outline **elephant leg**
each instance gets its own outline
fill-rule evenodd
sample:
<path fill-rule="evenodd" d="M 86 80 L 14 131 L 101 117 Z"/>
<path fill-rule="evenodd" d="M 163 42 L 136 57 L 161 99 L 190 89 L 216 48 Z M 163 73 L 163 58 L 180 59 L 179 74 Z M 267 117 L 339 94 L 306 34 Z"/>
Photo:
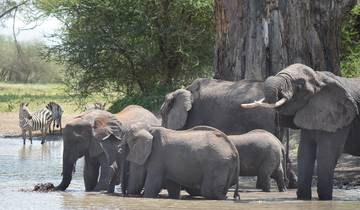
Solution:
<path fill-rule="evenodd" d="M 225 185 L 228 183 L 229 176 L 228 172 L 229 174 L 232 170 L 225 166 L 221 166 L 221 167 L 216 168 L 216 170 L 213 168 L 207 170 L 203 178 L 201 186 L 201 195 L 202 195 L 208 199 L 224 200 L 228 197 L 226 197 L 228 186 Z"/>
<path fill-rule="evenodd" d="M 168 192 L 169 196 L 169 198 L 176 199 L 180 199 L 180 197 L 181 185 L 171 180 L 166 180 L 166 188 Z"/>
<path fill-rule="evenodd" d="M 265 160 L 259 168 L 259 169 L 257 177 L 257 184 L 260 190 L 261 189 L 265 192 L 270 192 L 271 184 L 271 176 L 273 172 L 275 167 L 275 163 L 272 160 L 268 159 L 269 160 Z"/>
<path fill-rule="evenodd" d="M 287 169 L 288 187 L 287 185 L 288 189 L 296 189 L 298 185 L 298 179 L 294 171 L 292 170 L 290 164 Z"/>
<path fill-rule="evenodd" d="M 107 190 L 107 193 L 114 193 L 115 189 L 115 186 L 118 182 L 118 177 L 119 171 L 118 166 L 116 162 L 114 162 L 111 166 L 109 177 L 110 177 L 110 183 Z"/>
<path fill-rule="evenodd" d="M 337 161 L 343 150 L 344 146 L 348 133 L 348 129 L 343 129 L 335 133 L 324 133 L 324 135 L 319 135 L 319 138 L 317 140 L 318 145 L 317 150 L 317 172 L 318 178 L 317 189 L 319 200 L 332 200 L 333 182 L 334 172 Z"/>
<path fill-rule="evenodd" d="M 270 184 L 271 180 L 270 175 L 269 175 L 266 173 L 259 173 L 259 175 L 257 177 L 257 184 L 260 190 L 261 188 L 262 190 L 262 191 L 266 192 L 270 192 L 271 185 Z"/>
<path fill-rule="evenodd" d="M 259 178 L 257 176 L 256 183 L 256 189 L 262 189 L 262 186 L 261 186 Z"/>
<path fill-rule="evenodd" d="M 278 188 L 279 192 L 283 192 L 287 191 L 284 177 L 284 171 L 282 167 L 281 168 L 281 164 L 274 172 L 271 177 L 276 181 Z"/>
<path fill-rule="evenodd" d="M 99 172 L 99 168 L 100 166 L 95 159 L 96 158 L 85 157 L 84 171 L 83 173 L 85 188 L 86 191 L 93 191 L 98 181 Z"/>
<path fill-rule="evenodd" d="M 96 158 L 98 162 L 100 165 L 100 173 L 99 180 L 94 189 L 94 191 L 96 191 L 107 190 L 109 186 L 110 182 L 110 173 L 111 169 L 109 161 L 105 153 L 102 153 Z"/>
<path fill-rule="evenodd" d="M 300 141 L 298 151 L 298 180 L 297 199 L 304 200 L 311 200 L 312 196 L 311 191 L 312 178 L 314 167 L 315 160 L 316 156 L 316 144 L 308 133 L 310 131 L 306 131 L 302 130 L 301 133 Z"/>
<path fill-rule="evenodd" d="M 143 188 L 146 176 L 146 174 L 145 167 L 143 166 L 138 165 L 134 163 L 130 163 L 129 166 L 129 170 L 130 172 L 128 178 L 128 194 L 131 195 L 140 195 Z"/>
<path fill-rule="evenodd" d="M 158 169 L 152 169 L 154 170 L 149 170 L 146 176 L 144 190 L 144 197 L 147 198 L 156 198 L 160 192 L 164 183 L 163 182 L 165 177 L 164 174 L 164 170 Z"/>

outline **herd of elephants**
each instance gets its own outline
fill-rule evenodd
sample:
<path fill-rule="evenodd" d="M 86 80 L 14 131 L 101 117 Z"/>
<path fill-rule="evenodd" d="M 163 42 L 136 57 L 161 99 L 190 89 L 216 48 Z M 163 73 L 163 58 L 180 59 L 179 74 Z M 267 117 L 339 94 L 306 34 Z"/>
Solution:
<path fill-rule="evenodd" d="M 308 200 L 312 198 L 311 187 L 316 159 L 317 191 L 319 200 L 331 200 L 333 193 L 333 179 L 335 166 L 342 151 L 360 157 L 360 79 L 339 77 L 329 72 L 317 71 L 303 64 L 294 64 L 287 67 L 274 76 L 268 77 L 264 82 L 243 80 L 234 82 L 211 79 L 197 79 L 185 89 L 179 89 L 166 95 L 165 100 L 161 107 L 161 121 L 149 111 L 140 106 L 130 105 L 115 115 L 103 110 L 91 110 L 76 117 L 66 125 L 63 131 L 63 139 L 64 143 L 62 180 L 55 190 L 66 190 L 71 181 L 76 161 L 81 157 L 85 156 L 84 175 L 85 191 L 95 191 L 106 190 L 113 193 L 116 185 L 121 184 L 121 190 L 124 195 L 142 195 L 148 198 L 156 198 L 162 189 L 167 189 L 170 198 L 179 198 L 181 190 L 186 190 L 190 195 L 203 196 L 208 199 L 225 199 L 229 188 L 235 185 L 234 198 L 239 198 L 238 190 L 239 176 L 257 176 L 256 188 L 269 192 L 271 177 L 276 181 L 279 191 L 284 191 L 288 188 L 297 187 L 297 199 Z M 297 177 L 289 166 L 283 145 L 279 140 L 282 128 L 300 129 L 297 165 Z"/>

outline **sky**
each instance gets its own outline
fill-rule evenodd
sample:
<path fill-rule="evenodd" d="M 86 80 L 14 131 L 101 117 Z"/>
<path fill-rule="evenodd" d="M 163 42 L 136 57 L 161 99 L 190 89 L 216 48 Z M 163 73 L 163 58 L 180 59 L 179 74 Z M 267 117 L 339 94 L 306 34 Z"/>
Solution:
<path fill-rule="evenodd" d="M 56 18 L 50 17 L 45 20 L 39 23 L 40 25 L 30 30 L 21 30 L 17 36 L 18 41 L 24 41 L 22 42 L 33 41 L 41 41 L 47 44 L 52 45 L 50 44 L 54 42 L 50 39 L 45 37 L 47 36 L 45 35 L 49 35 L 56 32 L 61 26 L 61 22 L 59 22 Z M 12 17 L 5 22 L 5 26 L 3 28 L 0 24 L 0 35 L 6 35 L 12 37 Z M 18 18 L 16 20 L 16 28 L 28 28 L 33 26 L 36 24 L 31 24 L 28 26 L 24 25 L 26 24 Z"/>

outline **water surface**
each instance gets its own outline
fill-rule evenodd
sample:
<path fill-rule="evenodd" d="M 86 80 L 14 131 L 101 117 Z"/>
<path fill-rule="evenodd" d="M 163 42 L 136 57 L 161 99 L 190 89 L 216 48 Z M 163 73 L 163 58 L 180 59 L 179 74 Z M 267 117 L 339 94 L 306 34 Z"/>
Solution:
<path fill-rule="evenodd" d="M 327 202 L 311 201 L 297 201 L 294 189 L 284 193 L 278 193 L 274 185 L 271 193 L 265 193 L 254 189 L 255 182 L 251 179 L 241 179 L 241 201 L 235 201 L 231 200 L 233 192 L 229 192 L 229 199 L 225 201 L 211 201 L 200 198 L 191 199 L 187 197 L 185 192 L 182 200 L 160 199 L 126 198 L 120 196 L 119 194 L 109 195 L 101 193 L 85 193 L 82 175 L 83 160 L 81 159 L 77 162 L 76 169 L 73 179 L 67 191 L 63 192 L 52 192 L 48 193 L 30 192 L 34 185 L 38 183 L 51 182 L 57 185 L 61 180 L 62 156 L 62 140 L 48 141 L 42 146 L 39 139 L 35 139 L 31 146 L 27 140 L 25 147 L 20 138 L 0 138 L 0 209 L 115 209 L 218 209 L 258 209 L 256 210 L 267 209 L 285 210 L 294 209 L 319 210 L 338 209 L 343 210 L 360 208 L 360 190 L 335 190 L 335 196 L 334 201 Z M 313 189 L 315 199 L 316 197 L 316 189 Z M 166 193 L 162 193 L 162 197 L 166 197 Z"/>

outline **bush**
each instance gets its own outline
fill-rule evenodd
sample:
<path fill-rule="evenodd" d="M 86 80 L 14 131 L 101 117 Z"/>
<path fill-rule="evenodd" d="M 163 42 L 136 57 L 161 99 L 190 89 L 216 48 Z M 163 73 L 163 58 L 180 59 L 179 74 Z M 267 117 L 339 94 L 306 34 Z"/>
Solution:
<path fill-rule="evenodd" d="M 107 110 L 113 113 L 115 113 L 119 112 L 124 108 L 129 105 L 133 105 L 134 104 L 142 106 L 147 109 L 157 114 L 159 113 L 160 107 L 164 100 L 165 95 L 175 89 L 167 86 L 157 85 L 152 89 L 150 90 L 145 93 L 136 93 L 129 95 L 127 95 L 115 101 L 112 105 L 112 106 Z"/>
<path fill-rule="evenodd" d="M 352 10 L 347 21 L 345 23 L 343 27 L 341 36 L 342 40 L 341 59 L 341 63 L 342 75 L 346 77 L 355 77 L 360 76 L 360 1 Z"/>

